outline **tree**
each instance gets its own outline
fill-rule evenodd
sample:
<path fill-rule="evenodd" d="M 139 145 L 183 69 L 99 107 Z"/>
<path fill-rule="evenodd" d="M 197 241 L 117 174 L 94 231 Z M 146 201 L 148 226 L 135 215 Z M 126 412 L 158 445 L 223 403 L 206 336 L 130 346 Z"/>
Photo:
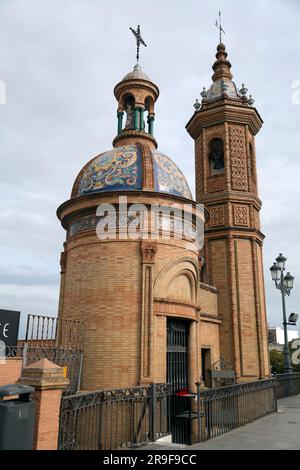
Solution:
<path fill-rule="evenodd" d="M 283 373 L 284 369 L 284 357 L 283 352 L 276 350 L 278 349 L 273 349 L 271 350 L 270 351 L 270 359 L 271 369 L 272 373 L 277 373 L 275 374 Z"/>
<path fill-rule="evenodd" d="M 270 350 L 270 358 L 271 370 L 272 372 L 277 374 L 285 372 L 284 371 L 284 355 L 283 351 L 278 351 L 277 349 L 274 349 Z M 288 343 L 290 355 L 291 359 L 293 354 L 297 348 L 295 350 L 295 344 L 293 348 L 293 344 L 294 340 L 293 340 Z M 293 372 L 300 372 L 300 364 L 293 364 L 292 362 Z"/>

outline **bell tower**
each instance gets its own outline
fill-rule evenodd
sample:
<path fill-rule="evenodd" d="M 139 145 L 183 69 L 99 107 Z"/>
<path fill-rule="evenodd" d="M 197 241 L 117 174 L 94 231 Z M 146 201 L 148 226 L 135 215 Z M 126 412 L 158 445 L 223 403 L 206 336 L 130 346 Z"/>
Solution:
<path fill-rule="evenodd" d="M 196 201 L 204 204 L 209 214 L 209 219 L 206 225 L 203 253 L 204 266 L 202 276 L 204 282 L 218 288 L 218 309 L 222 322 L 220 332 L 220 342 L 221 354 L 227 366 L 234 369 L 239 381 L 249 381 L 269 376 L 269 366 L 262 252 L 264 235 L 260 232 L 260 215 L 261 202 L 258 196 L 256 164 L 255 137 L 262 125 L 262 120 L 257 110 L 253 107 L 254 101 L 252 97 L 247 97 L 247 90 L 243 84 L 239 91 L 232 79 L 231 67 L 224 44 L 220 43 L 217 47 L 216 60 L 213 65 L 212 83 L 208 91 L 203 87 L 201 103 L 196 100 L 194 113 L 186 127 L 188 132 L 195 141 Z"/>

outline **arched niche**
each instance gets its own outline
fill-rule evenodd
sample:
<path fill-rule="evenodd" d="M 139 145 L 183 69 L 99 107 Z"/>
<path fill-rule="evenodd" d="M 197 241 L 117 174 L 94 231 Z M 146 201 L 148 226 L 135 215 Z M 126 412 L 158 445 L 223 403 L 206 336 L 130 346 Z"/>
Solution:
<path fill-rule="evenodd" d="M 169 263 L 163 268 L 157 276 L 154 283 L 154 297 L 160 299 L 165 299 L 171 301 L 177 301 L 177 302 L 197 304 L 198 269 L 197 263 L 192 259 L 183 258 L 183 259 L 176 260 Z"/>

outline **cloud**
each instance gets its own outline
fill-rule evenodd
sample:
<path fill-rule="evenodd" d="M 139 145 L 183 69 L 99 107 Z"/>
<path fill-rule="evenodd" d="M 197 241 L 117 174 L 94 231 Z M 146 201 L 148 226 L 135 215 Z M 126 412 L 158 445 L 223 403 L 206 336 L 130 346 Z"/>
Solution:
<path fill-rule="evenodd" d="M 116 132 L 116 104 L 112 91 L 115 84 L 132 69 L 135 61 L 135 44 L 128 27 L 140 24 L 148 47 L 141 50 L 141 61 L 145 72 L 159 85 L 161 94 L 156 107 L 155 135 L 161 151 L 171 156 L 187 176 L 190 186 L 194 189 L 194 163 L 193 144 L 184 127 L 193 112 L 193 104 L 203 87 L 210 84 L 218 32 L 213 25 L 220 7 L 223 14 L 224 37 L 237 86 L 244 82 L 254 96 L 257 108 L 264 120 L 264 126 L 256 140 L 260 195 L 263 201 L 262 227 L 266 235 L 264 252 L 267 300 L 270 323 L 278 324 L 281 320 L 280 298 L 270 279 L 268 268 L 280 250 L 287 255 L 289 268 L 295 276 L 295 289 L 288 301 L 288 311 L 296 309 L 300 299 L 297 287 L 300 266 L 298 202 L 300 198 L 299 172 L 300 168 L 299 141 L 300 108 L 291 101 L 293 80 L 300 79 L 298 35 L 299 2 L 273 0 L 252 2 L 254 7 L 246 11 L 233 0 L 213 0 L 207 4 L 194 0 L 188 2 L 152 0 L 151 5 L 134 0 L 106 2 L 95 0 L 13 0 L 0 2 L 0 79 L 6 84 L 6 105 L 0 105 L 1 134 L 0 209 L 1 216 L 0 237 L 0 262 L 3 271 L 0 277 L 1 307 L 21 310 L 25 313 L 56 313 L 58 300 L 59 256 L 65 235 L 55 215 L 56 208 L 69 197 L 74 179 L 84 164 L 93 156 L 110 148 Z"/>

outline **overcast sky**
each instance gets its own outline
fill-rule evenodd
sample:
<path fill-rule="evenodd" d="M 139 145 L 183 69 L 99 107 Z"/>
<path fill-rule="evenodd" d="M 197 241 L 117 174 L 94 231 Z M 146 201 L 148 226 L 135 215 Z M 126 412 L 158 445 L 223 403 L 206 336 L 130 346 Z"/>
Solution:
<path fill-rule="evenodd" d="M 161 151 L 171 156 L 184 172 L 194 194 L 194 144 L 184 127 L 193 112 L 193 104 L 203 87 L 210 85 L 218 32 L 214 25 L 220 7 L 223 15 L 224 39 L 232 66 L 233 77 L 239 88 L 243 82 L 256 100 L 255 104 L 265 123 L 256 140 L 260 196 L 263 201 L 261 215 L 262 229 L 265 234 L 264 256 L 268 319 L 270 324 L 278 325 L 282 322 L 280 296 L 270 281 L 269 266 L 281 250 L 288 258 L 288 268 L 295 277 L 295 287 L 288 301 L 288 312 L 299 312 L 300 284 L 299 206 L 300 202 L 300 104 L 293 103 L 293 83 L 300 79 L 300 35 L 299 28 L 300 0 L 254 0 L 247 2 L 224 0 L 177 0 L 127 1 L 111 0 L 0 0 L 0 79 L 6 84 L 6 104 L 0 104 L 0 204 L 1 210 L 0 239 L 0 307 L 35 314 L 57 314 L 59 287 L 59 258 L 65 234 L 56 216 L 56 207 L 69 198 L 73 181 L 84 164 L 93 156 L 111 148 L 116 131 L 116 104 L 112 88 L 135 65 L 135 43 L 129 28 L 140 24 L 148 47 L 141 50 L 141 64 L 144 70 L 160 88 L 160 97 L 156 106 L 155 135 Z"/>

